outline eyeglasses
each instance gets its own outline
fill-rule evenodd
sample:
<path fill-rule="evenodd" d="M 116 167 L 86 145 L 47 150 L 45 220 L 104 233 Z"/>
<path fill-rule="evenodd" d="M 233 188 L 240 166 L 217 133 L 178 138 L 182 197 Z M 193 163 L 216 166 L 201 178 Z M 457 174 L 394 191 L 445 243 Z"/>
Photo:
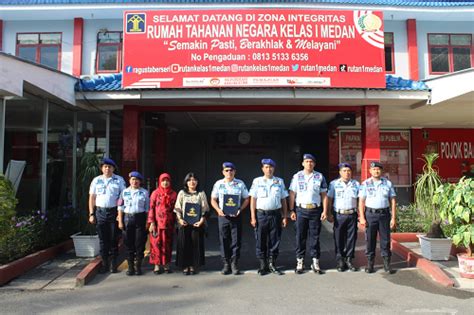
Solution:
<path fill-rule="evenodd" d="M 232 172 L 236 170 L 233 169 L 224 169 L 224 172 Z"/>

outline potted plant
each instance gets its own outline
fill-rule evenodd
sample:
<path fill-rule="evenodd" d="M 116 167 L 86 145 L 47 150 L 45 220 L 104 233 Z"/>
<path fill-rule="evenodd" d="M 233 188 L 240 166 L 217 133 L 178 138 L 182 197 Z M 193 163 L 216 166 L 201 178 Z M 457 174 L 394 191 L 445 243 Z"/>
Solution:
<path fill-rule="evenodd" d="M 79 216 L 80 224 L 79 223 L 80 232 L 71 235 L 75 247 L 76 255 L 80 257 L 93 257 L 98 255 L 99 251 L 99 239 L 95 229 L 95 226 L 91 225 L 87 222 L 88 216 L 87 214 L 89 193 L 89 187 L 92 179 L 100 174 L 100 164 L 97 156 L 93 153 L 88 152 L 83 154 L 80 163 L 80 170 L 77 178 L 78 196 L 78 204 L 81 215 Z"/>
<path fill-rule="evenodd" d="M 417 207 L 431 223 L 431 224 L 426 235 L 419 235 L 420 244 L 423 257 L 432 260 L 449 260 L 452 242 L 450 238 L 446 238 L 441 227 L 441 220 L 437 206 L 433 202 L 433 197 L 438 188 L 442 185 L 441 179 L 436 168 L 434 167 L 434 163 L 439 156 L 437 153 L 431 153 L 429 154 L 424 154 L 423 159 L 425 163 L 423 167 L 423 173 L 419 176 L 414 185 L 415 187 L 415 203 Z"/>
<path fill-rule="evenodd" d="M 458 183 L 454 184 L 447 183 L 438 188 L 432 202 L 440 208 L 440 217 L 453 227 L 453 233 L 452 240 L 455 246 L 466 248 L 466 253 L 457 254 L 461 277 L 474 279 L 474 179 L 463 177 Z"/>

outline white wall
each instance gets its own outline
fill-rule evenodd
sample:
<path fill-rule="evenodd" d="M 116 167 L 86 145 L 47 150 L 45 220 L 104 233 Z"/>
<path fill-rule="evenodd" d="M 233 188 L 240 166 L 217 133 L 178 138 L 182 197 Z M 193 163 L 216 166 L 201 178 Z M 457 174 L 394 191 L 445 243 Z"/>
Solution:
<path fill-rule="evenodd" d="M 106 29 L 109 31 L 122 31 L 123 28 L 121 19 L 114 20 L 98 19 L 88 19 L 84 21 L 84 27 L 83 50 L 83 54 L 82 75 L 90 75 L 95 74 L 96 51 L 97 47 L 97 33 L 102 29 Z"/>
<path fill-rule="evenodd" d="M 24 32 L 62 32 L 61 62 L 61 71 L 71 74 L 72 72 L 72 58 L 73 36 L 73 20 L 45 21 L 4 21 L 4 33 L 3 46 L 4 52 L 14 55 L 16 54 L 16 34 Z"/>
<path fill-rule="evenodd" d="M 432 77 L 436 77 L 436 75 L 429 75 L 429 62 L 427 34 L 430 33 L 470 34 L 472 35 L 474 31 L 474 27 L 472 22 L 450 22 L 428 21 L 417 21 L 417 32 L 418 54 L 418 58 L 420 73 L 420 80 Z"/>
<path fill-rule="evenodd" d="M 395 76 L 398 76 L 409 79 L 409 68 L 407 48 L 407 40 L 406 21 L 385 21 L 384 32 L 392 32 L 394 35 L 394 50 Z"/>

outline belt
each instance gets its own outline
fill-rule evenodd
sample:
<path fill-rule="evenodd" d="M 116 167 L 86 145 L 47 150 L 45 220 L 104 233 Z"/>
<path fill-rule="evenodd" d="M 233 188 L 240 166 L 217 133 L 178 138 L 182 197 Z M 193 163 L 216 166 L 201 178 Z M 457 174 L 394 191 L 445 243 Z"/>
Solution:
<path fill-rule="evenodd" d="M 389 212 L 389 207 L 383 208 L 377 208 L 379 209 L 367 207 L 366 206 L 365 210 L 372 213 L 382 213 Z"/>
<path fill-rule="evenodd" d="M 271 210 L 267 210 L 257 209 L 257 213 L 265 215 L 275 215 L 280 214 L 280 209 Z"/>
<path fill-rule="evenodd" d="M 338 209 L 334 209 L 335 212 L 339 214 L 348 215 L 356 213 L 358 211 L 354 208 L 350 209 L 345 209 L 347 210 Z"/>
<path fill-rule="evenodd" d="M 320 207 L 316 204 L 312 203 L 313 204 L 297 204 L 297 208 L 298 207 L 305 209 L 315 209 Z"/>
<path fill-rule="evenodd" d="M 96 207 L 98 206 L 94 207 L 97 209 L 95 210 L 106 211 L 112 211 L 117 210 L 117 207 L 112 207 L 108 208 L 102 207 Z"/>

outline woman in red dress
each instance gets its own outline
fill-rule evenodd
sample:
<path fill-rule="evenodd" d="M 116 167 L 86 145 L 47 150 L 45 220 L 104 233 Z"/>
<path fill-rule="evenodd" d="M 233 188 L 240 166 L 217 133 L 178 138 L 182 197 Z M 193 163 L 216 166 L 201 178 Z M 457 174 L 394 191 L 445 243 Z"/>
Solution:
<path fill-rule="evenodd" d="M 148 218 L 150 237 L 150 247 L 151 251 L 150 256 L 150 263 L 155 265 L 154 268 L 154 273 L 159 274 L 163 272 L 170 273 L 171 271 L 169 265 L 171 261 L 172 253 L 173 236 L 175 227 L 175 215 L 173 211 L 176 200 L 177 194 L 171 187 L 171 179 L 169 174 L 165 173 L 160 175 L 158 188 L 153 191 L 150 198 L 150 208 Z"/>

